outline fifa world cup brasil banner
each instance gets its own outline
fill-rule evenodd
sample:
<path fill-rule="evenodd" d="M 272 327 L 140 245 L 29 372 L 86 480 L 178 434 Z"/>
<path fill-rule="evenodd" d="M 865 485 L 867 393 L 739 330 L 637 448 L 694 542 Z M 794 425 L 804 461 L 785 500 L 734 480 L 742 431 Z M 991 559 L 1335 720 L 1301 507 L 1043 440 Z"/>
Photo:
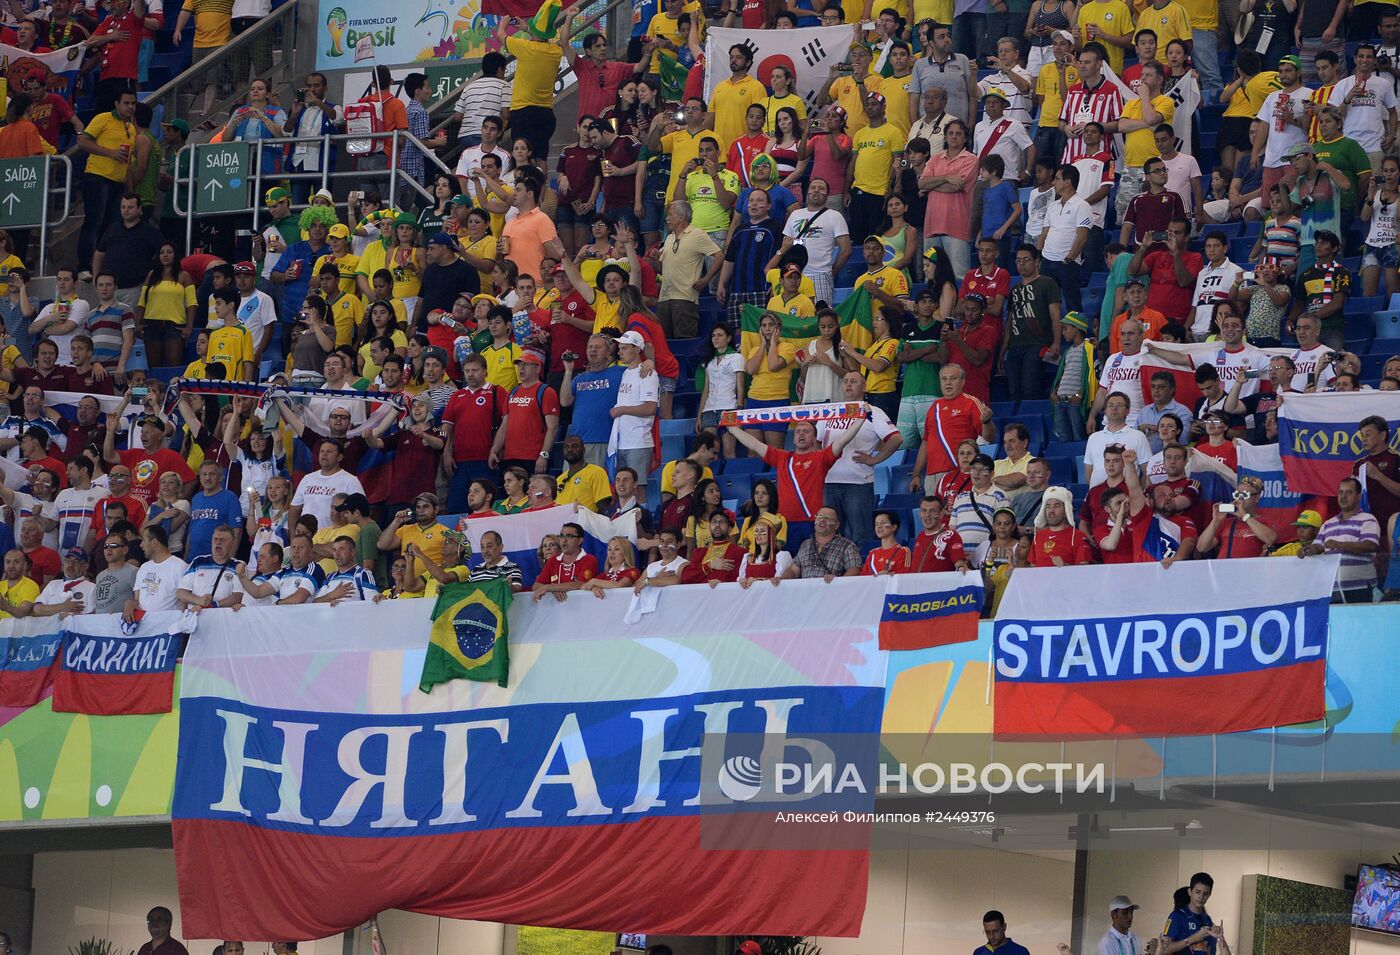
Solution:
<path fill-rule="evenodd" d="M 509 672 L 505 687 L 487 679 L 449 679 L 423 692 L 425 655 L 442 652 L 444 608 L 430 600 L 249 609 L 203 615 L 182 664 L 178 766 L 172 814 L 183 926 L 190 937 L 262 940 L 328 937 L 392 908 L 448 917 L 554 927 L 684 934 L 858 934 L 866 897 L 869 826 L 836 826 L 807 817 L 873 810 L 888 653 L 879 647 L 890 577 L 662 590 L 653 606 L 629 590 L 506 601 L 508 621 L 486 620 L 488 601 L 466 601 L 454 625 L 464 657 L 480 657 L 492 633 L 509 633 Z M 934 627 L 964 625 L 943 612 L 944 574 L 901 577 L 899 605 L 914 604 Z M 862 788 L 782 786 L 805 766 L 839 766 L 867 781 Z M 782 813 L 798 824 L 776 826 Z"/>

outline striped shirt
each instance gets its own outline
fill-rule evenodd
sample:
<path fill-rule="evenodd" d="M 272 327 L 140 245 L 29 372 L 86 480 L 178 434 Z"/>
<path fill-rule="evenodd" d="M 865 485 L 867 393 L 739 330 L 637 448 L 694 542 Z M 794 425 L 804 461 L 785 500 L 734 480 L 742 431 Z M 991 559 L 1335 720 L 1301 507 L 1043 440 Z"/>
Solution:
<path fill-rule="evenodd" d="M 1008 501 L 1007 497 L 1001 490 L 994 487 L 984 492 L 966 491 L 958 495 L 955 500 L 951 517 L 953 526 L 963 541 L 965 549 L 971 550 L 991 537 L 990 528 L 994 511 Z"/>
<path fill-rule="evenodd" d="M 278 576 L 278 602 L 294 596 L 298 589 L 305 589 L 312 598 L 316 595 L 325 577 L 325 572 L 316 561 L 311 561 L 302 568 L 286 567 Z"/>
<path fill-rule="evenodd" d="M 1317 536 L 1317 543 L 1324 546 L 1329 541 L 1348 543 L 1373 543 L 1380 545 L 1380 525 L 1372 514 L 1360 510 L 1349 518 L 1344 518 L 1339 514 L 1324 522 Z M 1337 587 L 1342 590 L 1352 590 L 1375 586 L 1378 579 L 1373 556 L 1343 552 L 1336 580 Z"/>
<path fill-rule="evenodd" d="M 465 84 L 454 110 L 463 116 L 459 132 L 460 137 L 480 135 L 482 122 L 488 116 L 500 117 L 505 107 L 509 104 L 511 93 L 511 83 L 501 78 L 486 76 L 481 76 Z"/>
<path fill-rule="evenodd" d="M 736 231 L 725 253 L 726 260 L 734 266 L 729 282 L 729 291 L 736 293 L 753 293 L 767 291 L 767 282 L 765 272 L 767 262 L 776 254 L 781 243 L 781 224 L 770 218 L 756 224 L 746 220 Z"/>
<path fill-rule="evenodd" d="M 135 321 L 131 310 L 119 301 L 110 306 L 90 311 L 87 320 L 87 334 L 93 339 L 93 360 L 109 369 L 116 366 L 121 356 L 125 331 L 135 332 Z"/>
<path fill-rule="evenodd" d="M 379 593 L 372 572 L 361 566 L 355 566 L 348 570 L 339 570 L 329 575 L 315 596 L 319 598 L 328 596 L 343 584 L 349 584 L 352 589 L 345 599 L 360 600 L 372 600 Z"/>
<path fill-rule="evenodd" d="M 468 579 L 472 582 L 482 582 L 502 578 L 508 580 L 513 587 L 518 589 L 523 587 L 523 578 L 521 568 L 513 562 L 503 557 L 499 563 L 489 567 L 483 564 L 471 569 Z"/>
<path fill-rule="evenodd" d="M 1082 82 L 1071 87 L 1065 95 L 1060 115 L 1060 120 L 1071 126 L 1093 120 L 1102 125 L 1116 121 L 1122 116 L 1124 103 L 1121 91 L 1114 85 L 1102 79 L 1098 86 L 1089 91 Z M 1090 154 L 1080 137 L 1067 136 L 1061 163 L 1073 163 Z M 1100 146 L 1111 144 L 1111 139 Z"/>

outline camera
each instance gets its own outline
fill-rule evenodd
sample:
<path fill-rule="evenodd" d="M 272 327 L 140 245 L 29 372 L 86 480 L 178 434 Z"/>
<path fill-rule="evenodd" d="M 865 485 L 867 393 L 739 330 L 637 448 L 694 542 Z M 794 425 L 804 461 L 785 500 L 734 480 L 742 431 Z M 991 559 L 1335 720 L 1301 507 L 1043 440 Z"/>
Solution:
<path fill-rule="evenodd" d="M 579 357 L 578 353 L 571 350 L 567 350 L 561 354 L 561 359 L 566 362 L 576 362 Z"/>
<path fill-rule="evenodd" d="M 304 103 L 305 100 L 306 88 L 299 88 L 295 90 L 295 102 L 300 103 Z"/>
<path fill-rule="evenodd" d="M 1153 242 L 1166 242 L 1168 234 L 1164 231 L 1158 231 L 1151 233 L 1150 237 Z"/>
<path fill-rule="evenodd" d="M 683 110 L 677 110 L 672 116 L 673 121 L 678 124 L 684 123 L 685 118 L 685 114 Z"/>
<path fill-rule="evenodd" d="M 144 398 L 150 393 L 150 388 L 142 386 L 138 387 L 135 386 L 131 388 L 131 396 L 134 398 Z"/>
<path fill-rule="evenodd" d="M 1224 504 L 1220 504 L 1218 508 L 1219 513 L 1224 514 L 1236 514 L 1236 505 L 1232 503 L 1226 503 Z"/>

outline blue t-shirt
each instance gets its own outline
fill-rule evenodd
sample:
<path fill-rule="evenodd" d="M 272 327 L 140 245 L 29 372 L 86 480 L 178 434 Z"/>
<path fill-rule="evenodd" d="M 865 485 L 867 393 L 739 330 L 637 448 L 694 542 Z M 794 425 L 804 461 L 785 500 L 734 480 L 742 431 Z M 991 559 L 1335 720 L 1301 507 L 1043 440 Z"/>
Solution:
<path fill-rule="evenodd" d="M 1240 193 L 1245 194 L 1262 188 L 1263 167 L 1261 163 L 1256 166 L 1250 163 L 1251 156 L 1245 153 L 1237 163 L 1233 175 L 1241 180 Z M 1228 190 L 1226 195 L 1217 197 L 1221 199 L 1228 199 Z"/>
<path fill-rule="evenodd" d="M 785 222 L 788 209 L 796 203 L 796 197 L 790 190 L 779 184 L 775 184 L 768 187 L 766 191 L 771 203 L 769 215 L 770 220 L 780 224 Z M 754 187 L 747 187 L 742 190 L 735 208 L 746 214 L 748 209 L 748 198 Z"/>
<path fill-rule="evenodd" d="M 1014 204 L 1019 200 L 1018 189 L 1004 179 L 995 186 L 984 190 L 981 229 L 981 236 L 989 238 L 1010 218 Z"/>
<path fill-rule="evenodd" d="M 226 524 L 238 530 L 243 524 L 243 514 L 238 496 L 225 488 L 210 496 L 201 491 L 194 495 L 190 505 L 191 511 L 186 550 L 188 554 L 202 555 L 211 553 L 212 534 L 218 526 Z"/>
<path fill-rule="evenodd" d="M 1198 914 L 1186 907 L 1172 911 L 1163 930 L 1163 936 L 1172 941 L 1180 941 L 1189 938 L 1202 928 L 1214 925 L 1211 917 L 1204 911 Z M 1193 952 L 1204 952 L 1215 955 L 1217 940 L 1213 937 L 1208 937 L 1203 941 L 1197 943 L 1187 950 Z"/>
<path fill-rule="evenodd" d="M 600 371 L 585 371 L 575 376 L 571 382 L 574 404 L 573 416 L 567 434 L 579 436 L 585 443 L 608 443 L 613 421 L 609 413 L 616 402 L 617 393 L 625 370 L 620 366 L 614 365 Z"/>
<path fill-rule="evenodd" d="M 1008 938 L 1001 945 L 994 949 L 990 948 L 985 944 L 975 949 L 973 955 L 1029 955 L 1029 950 Z"/>
<path fill-rule="evenodd" d="M 314 249 L 308 240 L 302 240 L 288 247 L 274 267 L 274 271 L 286 273 L 291 267 L 293 262 L 301 261 L 301 271 L 295 279 L 288 277 L 283 286 L 283 307 L 280 319 L 283 324 L 295 324 L 302 309 L 302 304 L 306 300 L 315 260 L 329 250 L 328 244 Z M 328 314 L 327 321 L 331 320 Z"/>

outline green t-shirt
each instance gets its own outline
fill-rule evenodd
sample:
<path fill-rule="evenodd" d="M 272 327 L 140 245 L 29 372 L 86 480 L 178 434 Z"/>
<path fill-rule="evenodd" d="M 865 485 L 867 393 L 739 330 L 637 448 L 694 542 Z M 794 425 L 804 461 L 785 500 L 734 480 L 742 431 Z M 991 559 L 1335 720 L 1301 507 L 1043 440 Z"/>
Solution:
<path fill-rule="evenodd" d="M 941 397 L 941 387 L 939 375 L 942 366 L 938 362 L 919 359 L 903 365 L 903 381 L 901 392 L 902 397 Z M 901 341 L 901 350 L 915 350 L 937 343 L 941 337 L 941 325 L 932 319 L 927 327 L 920 326 L 917 322 L 907 328 Z"/>
<path fill-rule="evenodd" d="M 383 530 L 375 521 L 369 520 L 362 528 L 357 538 L 356 549 L 356 560 L 359 565 L 370 568 L 374 576 L 377 587 L 382 590 L 390 585 L 384 561 L 378 549 L 377 542 Z"/>
<path fill-rule="evenodd" d="M 1128 269 L 1133 256 L 1125 252 L 1117 256 L 1108 274 L 1105 290 L 1105 296 L 1101 306 L 1098 327 L 1101 331 L 1101 338 L 1107 340 L 1113 317 L 1115 313 L 1114 309 L 1115 291 L 1126 283 L 1128 278 Z M 1148 275 L 1140 277 L 1147 283 Z"/>
<path fill-rule="evenodd" d="M 726 190 L 737 197 L 741 187 L 739 176 L 727 170 L 722 169 L 713 177 L 701 171 L 693 171 L 684 182 L 686 196 L 692 207 L 692 224 L 701 231 L 713 233 L 728 229 L 730 222 L 730 211 L 724 208 L 719 199 L 715 180 L 720 179 Z"/>
<path fill-rule="evenodd" d="M 1329 163 L 1345 175 L 1352 186 L 1341 193 L 1341 211 L 1345 213 L 1354 212 L 1358 204 L 1358 195 L 1356 187 L 1360 173 L 1371 171 L 1371 163 L 1359 143 L 1345 136 L 1341 136 L 1330 143 L 1319 140 L 1312 145 L 1317 160 Z"/>

